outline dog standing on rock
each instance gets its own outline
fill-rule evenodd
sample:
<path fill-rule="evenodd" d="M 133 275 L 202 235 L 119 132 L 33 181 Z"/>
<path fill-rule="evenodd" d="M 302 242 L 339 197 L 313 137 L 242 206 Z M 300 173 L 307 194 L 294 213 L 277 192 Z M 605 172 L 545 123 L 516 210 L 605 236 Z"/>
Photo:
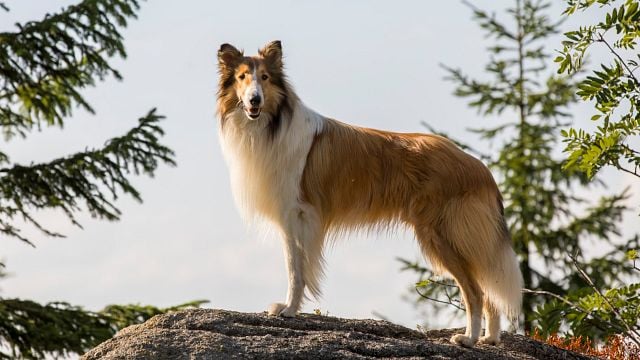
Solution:
<path fill-rule="evenodd" d="M 484 164 L 441 136 L 422 134 L 405 134 L 352 126 L 321 115 L 305 106 L 289 84 L 283 70 L 282 47 L 280 41 L 274 41 L 261 48 L 256 56 L 246 56 L 232 45 L 223 44 L 218 51 L 220 76 L 217 103 L 222 148 L 229 166 L 234 197 L 245 218 L 263 218 L 274 224 L 282 235 L 288 276 L 288 294 L 285 302 L 272 304 L 268 314 L 287 317 L 294 317 L 302 304 L 305 288 L 315 297 L 320 296 L 320 283 L 323 273 L 323 247 L 329 234 L 401 224 L 413 229 L 421 249 L 436 271 L 453 277 L 459 286 L 466 308 L 467 324 L 466 333 L 452 336 L 451 342 L 470 347 L 478 341 L 497 345 L 500 340 L 500 314 L 516 317 L 521 307 L 522 277 L 504 219 L 501 195 L 490 172 Z M 480 337 L 483 313 L 486 320 L 485 336 Z"/>

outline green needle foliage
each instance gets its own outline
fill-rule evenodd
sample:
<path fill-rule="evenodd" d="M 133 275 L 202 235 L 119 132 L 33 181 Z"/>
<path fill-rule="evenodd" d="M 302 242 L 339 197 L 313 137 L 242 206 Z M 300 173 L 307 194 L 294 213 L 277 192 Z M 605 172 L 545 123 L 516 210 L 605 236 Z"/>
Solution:
<path fill-rule="evenodd" d="M 63 126 L 64 120 L 76 106 L 93 111 L 79 91 L 106 76 L 122 77 L 107 61 L 114 56 L 126 57 L 120 28 L 127 25 L 128 18 L 134 18 L 139 5 L 137 0 L 85 0 L 54 15 L 46 15 L 43 20 L 17 24 L 18 31 L 0 33 L 0 127 L 8 140 L 17 135 L 25 137 L 28 132 L 43 125 Z M 139 120 L 139 125 L 123 136 L 108 141 L 104 148 L 81 152 L 43 164 L 11 164 L 8 156 L 0 151 L 0 181 L 0 232 L 30 243 L 19 231 L 13 221 L 16 217 L 31 224 L 51 236 L 62 235 L 42 227 L 32 215 L 34 209 L 50 208 L 62 210 L 74 224 L 79 225 L 73 214 L 85 206 L 93 216 L 110 220 L 117 220 L 120 213 L 111 201 L 121 192 L 140 200 L 138 192 L 126 178 L 131 172 L 152 175 L 160 162 L 174 165 L 173 152 L 158 141 L 163 132 L 157 123 L 163 117 L 156 114 L 154 109 Z"/>
<path fill-rule="evenodd" d="M 10 222 L 16 217 L 25 220 L 49 236 L 62 236 L 43 227 L 31 214 L 32 209 L 50 208 L 62 210 L 74 224 L 79 225 L 73 214 L 82 209 L 81 204 L 94 216 L 110 220 L 118 220 L 120 212 L 110 200 L 116 198 L 119 192 L 128 194 L 141 201 L 139 192 L 134 188 L 127 178 L 128 173 L 144 173 L 152 176 L 159 162 L 174 164 L 171 150 L 158 142 L 158 136 L 163 133 L 157 123 L 162 117 L 155 114 L 155 109 L 139 120 L 139 125 L 123 136 L 109 140 L 103 148 L 81 152 L 46 163 L 26 166 L 18 165 L 0 169 L 0 197 L 3 201 L 0 211 L 0 232 L 17 238 L 31 244 L 29 240 L 19 234 L 19 230 Z"/>
<path fill-rule="evenodd" d="M 607 288 L 621 283 L 621 279 L 633 272 L 624 256 L 627 249 L 638 247 L 638 236 L 621 244 L 612 241 L 620 236 L 619 222 L 626 208 L 627 191 L 607 196 L 593 202 L 582 196 L 595 183 L 589 183 L 583 173 L 563 171 L 563 160 L 555 158 L 558 147 L 558 135 L 568 114 L 568 107 L 575 102 L 575 85 L 571 77 L 556 76 L 546 69 L 550 54 L 545 51 L 544 41 L 558 32 L 558 23 L 553 22 L 545 14 L 549 4 L 531 0 L 516 0 L 514 6 L 506 11 L 509 20 L 503 21 L 496 16 L 467 4 L 472 8 L 475 20 L 494 43 L 488 50 L 489 60 L 485 68 L 488 80 L 473 79 L 459 69 L 445 67 L 451 81 L 456 85 L 454 95 L 467 99 L 469 106 L 478 110 L 480 115 L 501 117 L 504 121 L 500 126 L 471 130 L 483 139 L 499 147 L 491 154 L 479 154 L 498 178 L 505 202 L 505 215 L 519 259 L 527 291 L 524 295 L 522 323 L 526 332 L 538 326 L 543 334 L 550 329 L 546 323 L 548 314 L 543 307 L 555 296 L 560 298 L 576 293 L 591 293 L 590 285 L 577 268 L 572 257 L 577 255 L 588 260 L 580 266 L 598 288 Z M 431 270 L 405 260 L 404 268 L 417 272 L 421 277 L 417 290 L 427 302 L 431 306 L 442 309 L 442 303 L 461 308 L 456 288 L 447 283 L 433 281 Z M 597 336 L 602 334 L 587 328 L 579 330 L 576 325 L 569 330 L 579 335 Z M 588 251 L 594 247 L 600 251 Z"/>
<path fill-rule="evenodd" d="M 16 25 L 16 31 L 0 33 L 0 130 L 7 142 L 18 136 L 24 138 L 31 132 L 49 126 L 61 127 L 76 107 L 94 112 L 82 94 L 83 89 L 106 77 L 122 78 L 109 63 L 110 58 L 127 56 L 120 31 L 136 15 L 139 5 L 137 0 L 84 0 L 57 13 L 47 15 L 41 20 Z M 95 217 L 108 220 L 117 220 L 121 214 L 114 201 L 124 193 L 140 201 L 140 193 L 129 180 L 131 176 L 141 174 L 152 176 L 160 164 L 175 165 L 173 151 L 159 141 L 164 132 L 158 123 L 163 117 L 153 109 L 139 119 L 136 126 L 123 135 L 109 140 L 101 148 L 89 149 L 43 163 L 19 164 L 11 162 L 9 155 L 0 150 L 0 234 L 34 245 L 32 240 L 21 234 L 20 226 L 33 226 L 46 236 L 58 237 L 63 235 L 42 226 L 35 216 L 36 211 L 47 209 L 62 211 L 73 224 L 80 226 L 75 216 L 79 212 L 85 210 Z M 65 356 L 72 353 L 82 353 L 112 336 L 118 330 L 131 324 L 139 323 L 157 314 L 202 305 L 203 300 L 164 309 L 149 306 L 129 305 L 112 305 L 99 312 L 93 312 L 61 302 L 42 305 L 29 300 L 0 298 L 0 358 L 42 358 L 46 356 Z M 6 4 L 0 1 L 0 8 L 8 11 Z"/>
<path fill-rule="evenodd" d="M 199 307 L 208 301 L 202 300 L 195 301 L 166 308 L 159 308 L 151 306 L 131 305 L 111 305 L 98 312 L 93 312 L 61 302 L 51 303 L 43 305 L 28 300 L 12 299 L 3 299 L 0 303 L 0 338 L 10 346 L 9 352 L 0 351 L 0 358 L 13 359 L 17 358 L 30 359 L 36 359 L 43 358 L 47 355 L 57 357 L 83 353 L 114 336 L 117 331 L 130 325 L 141 323 L 156 315 L 169 312 Z"/>
<path fill-rule="evenodd" d="M 577 94 L 584 101 L 592 102 L 597 112 L 590 118 L 598 125 L 594 131 L 588 131 L 573 127 L 563 133 L 567 145 L 565 150 L 569 153 L 569 160 L 565 166 L 570 169 L 579 169 L 591 177 L 604 166 L 611 166 L 640 178 L 640 150 L 630 142 L 640 136 L 640 82 L 636 72 L 640 62 L 640 56 L 635 49 L 640 38 L 640 2 L 636 0 L 567 0 L 567 7 L 564 14 L 572 15 L 579 11 L 585 11 L 596 5 L 608 9 L 597 24 L 581 26 L 576 30 L 566 32 L 561 53 L 555 60 L 559 65 L 558 73 L 573 74 L 583 69 L 585 55 L 594 46 L 600 46 L 611 54 L 610 62 L 597 66 L 579 83 Z"/>
<path fill-rule="evenodd" d="M 73 106 L 79 106 L 88 111 L 93 112 L 91 107 L 80 93 L 81 89 L 94 84 L 96 78 L 103 79 L 107 76 L 121 77 L 119 73 L 109 65 L 108 59 L 116 55 L 122 57 L 127 56 L 118 27 L 126 27 L 128 18 L 133 18 L 139 6 L 137 0 L 86 0 L 77 5 L 69 7 L 57 14 L 47 16 L 42 20 L 17 25 L 18 31 L 0 33 L 0 125 L 6 137 L 18 135 L 24 136 L 35 126 L 40 127 L 42 123 L 62 126 L 65 117 L 70 116 Z"/>

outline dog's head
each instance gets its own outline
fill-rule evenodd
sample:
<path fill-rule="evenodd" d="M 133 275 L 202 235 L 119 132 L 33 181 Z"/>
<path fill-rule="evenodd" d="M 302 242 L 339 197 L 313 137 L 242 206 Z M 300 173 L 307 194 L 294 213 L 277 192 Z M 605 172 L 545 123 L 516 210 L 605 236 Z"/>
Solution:
<path fill-rule="evenodd" d="M 219 111 L 223 116 L 241 107 L 248 120 L 257 120 L 265 113 L 273 115 L 278 111 L 279 105 L 285 96 L 287 89 L 285 78 L 283 73 L 282 48 L 280 41 L 272 41 L 259 50 L 257 56 L 244 56 L 243 52 L 229 44 L 222 44 L 218 52 L 218 59 L 220 78 L 218 95 L 219 103 Z"/>

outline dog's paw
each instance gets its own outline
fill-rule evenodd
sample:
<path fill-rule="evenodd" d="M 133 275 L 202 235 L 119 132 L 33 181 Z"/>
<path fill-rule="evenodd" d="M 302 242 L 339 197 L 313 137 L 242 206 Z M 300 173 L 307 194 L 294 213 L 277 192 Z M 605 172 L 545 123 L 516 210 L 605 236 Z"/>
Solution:
<path fill-rule="evenodd" d="M 269 306 L 268 313 L 269 315 L 274 316 L 291 317 L 295 317 L 297 313 L 297 310 L 287 306 L 286 304 L 280 303 L 274 303 Z"/>
<path fill-rule="evenodd" d="M 286 305 L 282 303 L 274 303 L 270 305 L 268 309 L 268 315 L 275 316 L 279 316 L 283 309 L 284 310 L 286 307 Z"/>
<path fill-rule="evenodd" d="M 451 343 L 459 345 L 466 347 L 473 347 L 475 344 L 476 340 L 466 335 L 462 334 L 457 334 L 453 336 L 452 336 L 450 340 Z"/>
<path fill-rule="evenodd" d="M 488 336 L 483 336 L 479 338 L 478 342 L 481 344 L 494 345 L 499 345 L 500 343 L 500 337 L 498 336 L 492 336 L 486 335 Z"/>

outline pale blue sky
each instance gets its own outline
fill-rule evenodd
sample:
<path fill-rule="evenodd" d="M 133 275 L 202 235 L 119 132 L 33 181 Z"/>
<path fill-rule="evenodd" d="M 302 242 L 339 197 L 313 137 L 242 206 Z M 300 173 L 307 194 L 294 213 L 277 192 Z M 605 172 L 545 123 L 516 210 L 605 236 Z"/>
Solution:
<path fill-rule="evenodd" d="M 461 100 L 451 96 L 452 85 L 444 81 L 440 63 L 462 68 L 481 77 L 486 56 L 483 50 L 488 43 L 471 19 L 471 11 L 457 1 L 188 1 L 155 0 L 143 3 L 139 16 L 124 33 L 129 56 L 126 61 L 113 61 L 125 78 L 120 82 L 110 79 L 84 92 L 98 114 L 94 116 L 78 110 L 66 123 L 64 130 L 48 128 L 25 139 L 2 144 L 15 162 L 43 161 L 89 147 L 97 147 L 135 125 L 137 118 L 155 106 L 168 118 L 163 124 L 167 134 L 164 141 L 177 152 L 178 168 L 161 167 L 154 179 L 136 178 L 144 200 L 142 205 L 124 197 L 118 203 L 124 214 L 120 222 L 111 223 L 80 216 L 84 231 L 73 227 L 58 213 L 41 212 L 42 221 L 69 236 L 65 239 L 49 239 L 31 231 L 36 250 L 14 240 L 3 239 L 1 254 L 13 276 L 0 282 L 1 296 L 29 298 L 41 301 L 63 300 L 97 310 L 106 304 L 138 302 L 166 306 L 194 299 L 210 299 L 210 307 L 256 312 L 265 310 L 269 303 L 284 299 L 286 289 L 284 265 L 279 241 L 248 232 L 236 211 L 230 193 L 227 169 L 220 154 L 215 116 L 216 52 L 220 44 L 227 41 L 251 53 L 268 41 L 279 38 L 283 43 L 286 66 L 292 83 L 304 102 L 319 112 L 355 124 L 398 131 L 423 131 L 420 120 L 467 141 L 475 141 L 463 128 L 490 124 L 492 120 L 482 119 Z M 401 274 L 396 257 L 418 259 L 417 247 L 409 233 L 391 235 L 351 236 L 327 251 L 327 269 L 323 300 L 306 304 L 304 312 L 318 308 L 341 317 L 370 317 L 373 310 L 411 328 L 423 321 L 410 304 L 400 299 L 415 278 L 412 274 Z M 10 14 L 0 13 L 0 30 L 12 29 L 13 22 L 34 19 L 75 1 L 9 0 Z M 633 180 L 608 171 L 607 179 L 614 190 Z M 512 1 L 475 1 L 478 5 L 500 10 Z M 592 111 L 583 105 L 574 112 L 583 119 Z M 631 216 L 626 226 L 638 228 L 637 219 Z M 550 49 L 557 47 L 557 39 L 550 43 Z"/>

